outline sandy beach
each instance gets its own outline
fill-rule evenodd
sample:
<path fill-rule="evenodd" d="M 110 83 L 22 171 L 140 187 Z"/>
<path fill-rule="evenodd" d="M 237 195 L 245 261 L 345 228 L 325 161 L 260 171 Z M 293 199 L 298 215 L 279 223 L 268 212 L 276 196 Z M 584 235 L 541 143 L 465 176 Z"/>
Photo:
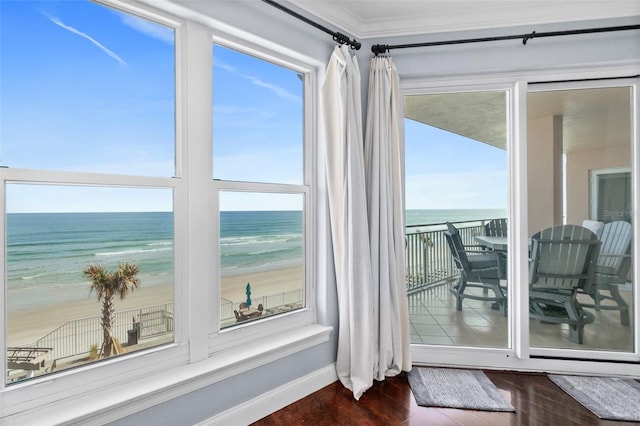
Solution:
<path fill-rule="evenodd" d="M 32 343 L 59 327 L 70 320 L 100 315 L 101 304 L 95 295 L 89 296 L 89 284 L 87 284 L 87 295 L 85 299 L 23 309 L 7 312 L 7 338 L 8 346 L 18 346 Z M 300 289 L 302 281 L 302 266 L 283 269 L 232 276 L 221 277 L 221 297 L 238 304 L 246 299 L 245 290 L 247 282 L 251 283 L 252 292 L 251 297 L 255 300 L 264 296 Z M 154 282 L 145 286 L 145 280 L 153 280 L 142 276 L 141 281 L 141 286 L 124 300 L 115 299 L 115 306 L 116 312 L 131 309 L 173 302 L 173 290 L 170 283 Z"/>

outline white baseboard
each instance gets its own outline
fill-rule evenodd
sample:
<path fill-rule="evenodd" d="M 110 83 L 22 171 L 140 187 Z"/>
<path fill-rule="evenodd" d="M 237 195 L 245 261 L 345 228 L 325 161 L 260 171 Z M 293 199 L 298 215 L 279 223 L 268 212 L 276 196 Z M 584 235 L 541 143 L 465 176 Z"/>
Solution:
<path fill-rule="evenodd" d="M 330 365 L 284 385 L 268 393 L 255 398 L 199 423 L 195 426 L 238 426 L 250 424 L 334 382 L 338 380 L 334 363 Z"/>

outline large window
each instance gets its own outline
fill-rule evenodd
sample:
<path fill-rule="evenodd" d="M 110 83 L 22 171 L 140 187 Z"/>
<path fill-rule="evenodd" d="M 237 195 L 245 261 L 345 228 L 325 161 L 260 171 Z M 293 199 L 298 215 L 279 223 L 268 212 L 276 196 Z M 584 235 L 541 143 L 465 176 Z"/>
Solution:
<path fill-rule="evenodd" d="M 213 174 L 218 192 L 219 226 L 220 323 L 223 328 L 305 307 L 305 272 L 307 207 L 309 200 L 309 189 L 304 171 L 304 89 L 305 73 L 215 44 L 213 48 Z"/>
<path fill-rule="evenodd" d="M 2 2 L 1 23 L 0 121 L 2 214 L 4 218 L 3 253 L 5 301 L 3 317 L 6 384 L 11 384 L 174 341 L 174 262 L 175 88 L 174 29 L 133 15 L 90 2 L 51 1 L 46 3 L 22 2 Z"/>
<path fill-rule="evenodd" d="M 255 44 L 233 44 L 234 49 L 213 42 L 240 38 L 133 2 L 114 1 L 118 9 L 87 1 L 54 1 L 42 2 L 0 2 L 0 275 L 0 355 L 6 380 L 0 382 L 1 419 L 40 416 L 39 409 L 56 411 L 75 421 L 95 406 L 77 401 L 84 397 L 105 412 L 122 414 L 123 405 L 135 405 L 153 394 L 160 403 L 168 386 L 175 392 L 192 392 L 193 379 L 204 387 L 224 378 L 272 361 L 274 335 L 285 356 L 327 341 L 331 327 L 316 326 L 312 287 L 313 195 L 312 155 L 314 100 L 314 69 L 305 56 L 290 57 Z M 181 367 L 199 364 L 202 370 Z"/>

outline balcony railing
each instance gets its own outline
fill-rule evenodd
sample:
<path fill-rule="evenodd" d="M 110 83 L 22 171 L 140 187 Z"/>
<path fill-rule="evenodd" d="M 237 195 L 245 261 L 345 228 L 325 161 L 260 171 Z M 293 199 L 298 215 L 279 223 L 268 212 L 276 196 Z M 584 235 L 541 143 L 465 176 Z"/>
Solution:
<path fill-rule="evenodd" d="M 406 244 L 405 248 L 406 268 L 406 287 L 409 294 L 422 290 L 431 286 L 440 284 L 456 277 L 459 273 L 456 267 L 445 237 L 446 223 L 423 225 L 406 226 Z M 465 245 L 476 245 L 474 238 L 477 235 L 484 235 L 484 225 L 492 219 L 487 219 L 459 222 L 452 222 L 458 229 Z"/>

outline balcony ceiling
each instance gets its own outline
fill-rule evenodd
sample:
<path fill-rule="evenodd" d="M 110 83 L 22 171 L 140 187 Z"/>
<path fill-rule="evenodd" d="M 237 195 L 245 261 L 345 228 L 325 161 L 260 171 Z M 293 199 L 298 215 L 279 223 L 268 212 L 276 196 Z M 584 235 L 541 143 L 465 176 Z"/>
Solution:
<path fill-rule="evenodd" d="M 630 146 L 631 134 L 630 89 L 626 87 L 559 91 L 533 93 L 529 95 L 527 109 L 529 121 L 554 116 L 562 116 L 563 130 L 563 147 L 565 153 L 575 152 L 622 145 Z M 477 92 L 471 93 L 442 94 L 409 96 L 405 100 L 405 117 L 504 149 L 506 141 L 506 101 L 504 92 Z"/>

